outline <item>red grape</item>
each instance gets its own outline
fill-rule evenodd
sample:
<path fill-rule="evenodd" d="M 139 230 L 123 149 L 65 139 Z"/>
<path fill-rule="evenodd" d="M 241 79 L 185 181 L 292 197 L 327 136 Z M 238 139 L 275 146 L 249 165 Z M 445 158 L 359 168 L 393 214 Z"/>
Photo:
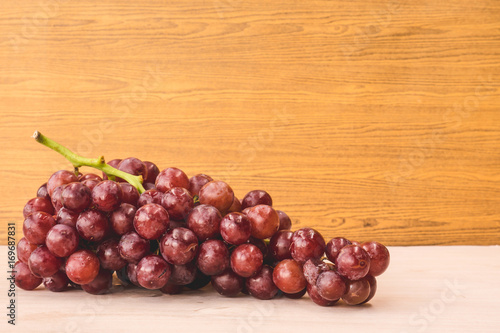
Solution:
<path fill-rule="evenodd" d="M 60 268 L 62 263 L 61 259 L 53 255 L 46 246 L 40 246 L 32 252 L 29 258 L 28 263 L 30 269 L 32 273 L 36 276 L 45 277 L 49 277 L 55 274 Z"/>
<path fill-rule="evenodd" d="M 75 228 L 67 225 L 61 224 L 57 224 L 49 230 L 47 234 L 46 241 L 46 245 L 49 250 L 53 254 L 58 257 L 66 257 L 68 256 L 77 250 L 79 243 L 79 237 L 77 232 Z"/>
<path fill-rule="evenodd" d="M 335 262 L 336 259 L 338 255 L 342 249 L 343 248 L 348 245 L 351 245 L 351 242 L 345 238 L 341 237 L 336 237 L 338 238 L 333 238 L 328 242 L 326 246 L 325 253 L 327 257 L 330 261 Z"/>
<path fill-rule="evenodd" d="M 53 292 L 59 292 L 64 291 L 68 289 L 68 285 L 70 281 L 64 272 L 60 270 L 53 275 L 49 277 L 43 278 L 43 283 L 46 289 L 47 289 Z"/>
<path fill-rule="evenodd" d="M 49 178 L 49 179 L 47 183 L 47 190 L 50 196 L 52 197 L 54 191 L 57 187 L 74 182 L 78 182 L 78 177 L 72 172 L 65 170 L 60 170 L 56 172 Z"/>
<path fill-rule="evenodd" d="M 147 289 L 159 289 L 163 287 L 168 281 L 171 274 L 171 267 L 164 259 L 157 255 L 149 255 L 141 259 L 137 266 L 137 280 L 139 284 L 143 287 Z"/>
<path fill-rule="evenodd" d="M 241 203 L 241 208 L 244 209 L 251 207 L 252 207 L 263 204 L 264 205 L 272 206 L 272 199 L 270 195 L 265 191 L 261 190 L 253 190 L 246 194 Z"/>
<path fill-rule="evenodd" d="M 351 280 L 358 280 L 362 278 L 368 274 L 370 267 L 370 258 L 367 252 L 360 246 L 352 244 L 344 247 L 340 252 L 337 257 L 335 261 L 339 274 Z"/>
<path fill-rule="evenodd" d="M 172 167 L 162 170 L 157 177 L 155 183 L 156 188 L 161 192 L 166 192 L 175 187 L 181 187 L 189 189 L 189 179 L 185 173 L 181 170 L 177 168 Z"/>
<path fill-rule="evenodd" d="M 174 220 L 184 220 L 187 216 L 190 211 L 194 206 L 193 198 L 187 189 L 180 187 L 174 187 L 163 195 L 161 205 L 166 209 L 169 214 L 170 218 Z"/>
<path fill-rule="evenodd" d="M 227 297 L 233 297 L 239 294 L 242 290 L 244 286 L 244 279 L 236 274 L 230 270 L 226 270 L 226 271 L 220 274 L 213 276 L 211 281 L 214 289 L 220 294 Z"/>
<path fill-rule="evenodd" d="M 321 297 L 329 301 L 335 301 L 341 298 L 345 294 L 346 290 L 346 284 L 342 277 L 334 271 L 331 270 L 320 273 L 318 277 L 316 282 L 317 290 Z"/>
<path fill-rule="evenodd" d="M 97 251 L 97 255 L 99 259 L 101 267 L 108 270 L 118 271 L 127 265 L 127 261 L 121 256 L 118 248 L 119 242 L 117 239 L 111 238 L 106 240 L 99 245 Z"/>
<path fill-rule="evenodd" d="M 362 279 L 348 282 L 346 292 L 342 297 L 344 302 L 349 305 L 356 305 L 364 303 L 368 298 L 370 294 L 370 285 L 369 281 L 365 278 Z"/>
<path fill-rule="evenodd" d="M 278 288 L 282 291 L 286 293 L 291 294 L 297 293 L 301 291 L 306 287 L 307 283 L 303 273 L 302 266 L 296 261 L 292 259 L 285 259 L 278 264 L 274 269 L 273 274 L 273 281 Z"/>
<path fill-rule="evenodd" d="M 137 206 L 140 207 L 144 206 L 144 205 L 152 203 L 156 204 L 161 205 L 163 197 L 163 193 L 157 190 L 153 189 L 145 191 L 141 194 L 137 202 Z"/>
<path fill-rule="evenodd" d="M 249 219 L 251 223 L 252 229 L 252 236 L 256 238 L 263 239 L 271 237 L 278 231 L 279 227 L 279 217 L 277 213 L 271 206 L 267 205 L 257 205 L 249 208 L 246 214 Z"/>
<path fill-rule="evenodd" d="M 196 265 L 190 262 L 185 265 L 173 265 L 169 281 L 168 283 L 179 285 L 186 285 L 191 283 L 195 280 L 197 271 Z"/>
<path fill-rule="evenodd" d="M 113 212 L 110 217 L 111 226 L 114 232 L 120 236 L 126 233 L 134 230 L 134 226 L 133 223 L 134 219 L 137 209 L 133 205 L 126 203 L 122 203 L 118 209 Z"/>
<path fill-rule="evenodd" d="M 248 241 L 251 235 L 251 224 L 249 219 L 244 214 L 235 212 L 227 214 L 221 221 L 220 226 L 220 232 L 223 239 L 227 242 L 234 245 L 239 245 L 244 243 Z"/>
<path fill-rule="evenodd" d="M 38 245 L 30 243 L 25 237 L 22 237 L 19 241 L 16 248 L 17 252 L 17 259 L 26 264 L 28 264 L 29 257 L 34 250 L 38 247 Z"/>
<path fill-rule="evenodd" d="M 91 205 L 92 201 L 92 191 L 88 187 L 81 183 L 75 182 L 76 183 L 71 183 L 65 186 L 63 190 L 61 195 L 63 206 L 66 208 L 76 212 L 80 212 L 86 209 Z"/>
<path fill-rule="evenodd" d="M 149 241 L 145 239 L 138 235 L 135 231 L 131 231 L 122 236 L 119 242 L 118 248 L 121 256 L 130 263 L 136 264 L 145 256 L 150 252 L 150 246 Z"/>
<path fill-rule="evenodd" d="M 112 272 L 106 269 L 100 268 L 97 276 L 90 282 L 86 284 L 81 285 L 82 289 L 86 292 L 95 295 L 100 295 L 108 293 L 111 289 L 112 285 Z"/>
<path fill-rule="evenodd" d="M 290 217 L 284 212 L 280 210 L 276 210 L 276 211 L 278 214 L 280 223 L 279 224 L 279 230 L 289 230 L 291 229 L 292 223 Z"/>
<path fill-rule="evenodd" d="M 307 292 L 311 300 L 315 303 L 321 306 L 331 306 L 335 304 L 338 300 L 339 299 L 331 301 L 330 301 L 324 298 L 319 294 L 317 286 L 308 284 L 307 287 Z"/>
<path fill-rule="evenodd" d="M 78 218 L 76 224 L 76 228 L 81 237 L 86 240 L 95 242 L 99 242 L 106 238 L 110 234 L 110 229 L 109 222 L 107 216 L 103 212 L 96 210 L 89 210 L 81 213 Z"/>
<path fill-rule="evenodd" d="M 145 164 L 140 160 L 136 158 L 132 157 L 131 157 L 124 159 L 118 164 L 117 169 L 130 174 L 138 176 L 142 176 L 143 180 L 148 178 L 147 177 L 147 168 Z"/>
<path fill-rule="evenodd" d="M 51 201 L 53 206 L 56 213 L 62 208 L 63 208 L 62 195 L 65 185 L 61 185 L 54 189 L 54 190 L 51 196 Z"/>
<path fill-rule="evenodd" d="M 218 235 L 221 221 L 222 218 L 220 213 L 215 207 L 208 205 L 200 205 L 193 208 L 187 218 L 187 224 L 188 228 L 192 230 L 196 235 L 200 241 L 204 241 L 207 239 L 214 238 Z"/>
<path fill-rule="evenodd" d="M 136 231 L 140 236 L 146 239 L 151 240 L 159 239 L 164 232 L 167 231 L 169 224 L 169 215 L 167 211 L 161 206 L 157 204 L 146 204 L 137 210 L 135 215 L 133 224 Z"/>
<path fill-rule="evenodd" d="M 210 176 L 203 174 L 197 174 L 189 179 L 189 191 L 193 196 L 198 195 L 200 190 L 204 185 L 213 180 Z"/>
<path fill-rule="evenodd" d="M 291 240 L 294 232 L 287 230 L 280 230 L 274 234 L 270 240 L 268 247 L 269 252 L 273 260 L 280 261 L 286 259 L 292 259 L 290 251 Z"/>
<path fill-rule="evenodd" d="M 388 250 L 385 246 L 380 243 L 373 241 L 369 242 L 361 243 L 361 247 L 367 252 L 370 257 L 370 267 L 369 274 L 373 276 L 378 276 L 385 272 L 390 262 L 390 255 Z"/>
<path fill-rule="evenodd" d="M 94 280 L 98 274 L 100 265 L 99 260 L 96 255 L 92 252 L 88 250 L 79 250 L 70 255 L 66 262 L 65 267 L 65 271 L 69 279 L 73 282 L 80 285 L 87 284 Z"/>
<path fill-rule="evenodd" d="M 242 212 L 241 202 L 235 195 L 233 201 L 233 202 L 229 209 L 228 208 L 228 212 Z"/>
<path fill-rule="evenodd" d="M 24 218 L 28 217 L 31 213 L 38 211 L 46 212 L 50 215 L 54 215 L 54 208 L 50 200 L 50 198 L 48 199 L 44 197 L 38 197 L 31 199 L 27 202 L 25 206 L 24 205 L 23 214 Z"/>
<path fill-rule="evenodd" d="M 256 298 L 264 300 L 271 299 L 278 294 L 279 290 L 276 286 L 273 281 L 273 270 L 270 266 L 264 265 L 255 275 L 246 279 L 246 288 L 251 295 Z"/>
<path fill-rule="evenodd" d="M 254 275 L 261 267 L 263 263 L 263 254 L 256 245 L 250 244 L 243 244 L 236 247 L 231 255 L 230 260 L 232 270 L 237 274 L 241 276 L 246 278 Z"/>
<path fill-rule="evenodd" d="M 147 177 L 145 179 L 144 177 L 143 183 L 155 183 L 156 178 L 158 175 L 160 171 L 158 167 L 153 162 L 145 161 L 143 162 L 147 170 L 146 175 L 147 173 Z"/>
<path fill-rule="evenodd" d="M 230 186 L 226 183 L 222 181 L 211 181 L 203 186 L 200 190 L 199 195 L 199 199 L 201 204 L 207 204 L 213 206 L 219 210 L 223 215 L 230 208 L 233 202 L 234 197 L 234 193 Z"/>
<path fill-rule="evenodd" d="M 57 224 L 62 224 L 77 228 L 76 227 L 76 223 L 79 215 L 79 213 L 73 211 L 63 207 L 58 212 L 55 220 Z"/>
<path fill-rule="evenodd" d="M 182 265 L 186 264 L 194 259 L 196 255 L 198 247 L 198 240 L 195 234 L 189 229 L 180 227 L 171 230 L 164 234 L 160 242 L 160 250 L 161 254 L 166 261 L 172 264 L 178 265 Z"/>
<path fill-rule="evenodd" d="M 315 230 L 311 228 L 303 228 L 294 232 L 292 238 L 290 247 L 290 251 L 292 258 L 299 262 L 303 263 L 309 259 L 319 259 L 323 256 L 325 248 L 325 242 L 323 238 L 320 233 Z"/>
<path fill-rule="evenodd" d="M 139 199 L 140 195 L 138 191 L 135 187 L 130 184 L 125 182 L 126 183 L 119 183 L 120 186 L 122 190 L 122 203 L 127 203 L 136 206 Z"/>
<path fill-rule="evenodd" d="M 23 224 L 23 233 L 26 238 L 30 243 L 34 244 L 41 245 L 45 243 L 46 236 L 48 232 L 56 223 L 53 217 L 49 213 L 39 211 L 31 214 L 26 218 Z"/>
<path fill-rule="evenodd" d="M 41 185 L 37 191 L 37 197 L 44 198 L 50 200 L 50 196 L 47 189 L 47 183 L 43 183 L 45 184 Z"/>
<path fill-rule="evenodd" d="M 229 266 L 229 252 L 227 248 L 223 242 L 219 240 L 208 240 L 200 245 L 199 252 L 197 258 L 197 266 L 202 273 L 206 275 L 215 275 L 220 274 L 226 270 Z"/>
<path fill-rule="evenodd" d="M 14 269 L 15 273 L 15 282 L 16 286 L 22 289 L 27 290 L 32 290 L 38 287 L 42 282 L 42 278 L 35 276 L 31 271 L 27 264 L 19 261 L 15 265 Z"/>
<path fill-rule="evenodd" d="M 92 192 L 92 200 L 95 206 L 100 210 L 106 212 L 110 212 L 118 208 L 122 201 L 122 189 L 119 183 L 109 180 L 104 180 L 95 186 Z"/>

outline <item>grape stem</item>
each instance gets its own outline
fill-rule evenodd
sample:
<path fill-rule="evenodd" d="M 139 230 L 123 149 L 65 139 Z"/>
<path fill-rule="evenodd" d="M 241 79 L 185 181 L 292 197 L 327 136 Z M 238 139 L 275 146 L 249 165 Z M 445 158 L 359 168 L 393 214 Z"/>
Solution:
<path fill-rule="evenodd" d="M 88 166 L 99 170 L 105 173 L 110 179 L 116 177 L 122 178 L 136 188 L 141 193 L 146 192 L 142 184 L 143 180 L 142 176 L 136 176 L 117 169 L 105 163 L 104 155 L 96 159 L 85 158 L 73 152 L 67 148 L 40 133 L 39 131 L 35 131 L 33 138 L 39 143 L 57 152 L 63 156 L 69 161 L 71 162 L 74 167 L 76 172 L 78 172 L 78 168 L 82 166 Z"/>

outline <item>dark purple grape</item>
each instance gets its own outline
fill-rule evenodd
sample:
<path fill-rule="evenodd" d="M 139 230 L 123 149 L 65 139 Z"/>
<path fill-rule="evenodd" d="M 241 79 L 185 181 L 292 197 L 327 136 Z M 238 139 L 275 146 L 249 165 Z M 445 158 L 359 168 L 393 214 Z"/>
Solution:
<path fill-rule="evenodd" d="M 342 298 L 345 303 L 349 305 L 358 305 L 366 302 L 370 294 L 370 284 L 367 278 L 363 278 L 355 281 L 348 281 L 347 284 L 346 291 Z"/>
<path fill-rule="evenodd" d="M 138 191 L 135 187 L 128 183 L 119 183 L 120 186 L 122 190 L 122 203 L 127 203 L 131 205 L 136 206 L 139 199 L 140 195 Z"/>
<path fill-rule="evenodd" d="M 141 194 L 138 200 L 137 205 L 139 207 L 141 207 L 147 204 L 151 204 L 152 203 L 156 204 L 161 205 L 163 197 L 163 193 L 157 190 L 153 189 L 145 191 Z"/>
<path fill-rule="evenodd" d="M 170 282 L 167 282 L 160 290 L 163 294 L 172 295 L 180 294 L 182 292 L 183 288 L 183 286 L 181 285 L 177 285 Z"/>
<path fill-rule="evenodd" d="M 119 164 L 122 160 L 123 159 L 114 159 L 109 161 L 108 160 L 107 164 L 112 167 L 116 169 L 117 169 Z M 103 172 L 103 176 L 102 178 L 103 180 L 107 180 L 108 179 L 107 175 Z"/>
<path fill-rule="evenodd" d="M 177 168 L 172 167 L 163 170 L 159 173 L 155 181 L 155 186 L 159 191 L 164 193 L 175 187 L 182 187 L 189 190 L 189 179 L 185 173 L 181 170 Z"/>
<path fill-rule="evenodd" d="M 53 254 L 58 257 L 66 257 L 70 255 L 77 250 L 79 243 L 80 238 L 75 228 L 67 225 L 61 224 L 57 224 L 49 230 L 47 234 L 46 241 L 46 245 L 49 250 Z"/>
<path fill-rule="evenodd" d="M 154 183 L 145 183 L 147 182 L 143 183 L 143 187 L 146 191 L 150 190 L 154 190 L 156 191 L 157 189 Z"/>
<path fill-rule="evenodd" d="M 146 167 L 147 171 L 147 177 L 145 178 L 144 179 L 143 183 L 152 183 L 154 184 L 158 175 L 160 172 L 159 168 L 153 162 L 145 161 L 143 162 Z"/>
<path fill-rule="evenodd" d="M 127 265 L 127 261 L 121 257 L 118 247 L 119 241 L 113 238 L 109 238 L 111 239 L 106 240 L 99 245 L 97 251 L 97 255 L 99 259 L 101 267 L 108 270 L 117 271 L 121 269 Z"/>
<path fill-rule="evenodd" d="M 120 255 L 126 260 L 130 263 L 136 264 L 145 256 L 150 253 L 150 248 L 149 241 L 145 239 L 138 235 L 135 231 L 131 231 L 121 237 L 118 247 Z"/>
<path fill-rule="evenodd" d="M 92 200 L 95 206 L 100 210 L 106 212 L 110 212 L 116 210 L 120 205 L 122 201 L 122 189 L 119 183 L 109 180 L 105 180 L 96 185 L 92 191 Z"/>
<path fill-rule="evenodd" d="M 169 214 L 170 218 L 174 220 L 184 220 L 194 206 L 193 198 L 187 189 L 180 187 L 175 187 L 165 193 L 162 199 L 162 206 L 166 209 Z"/>
<path fill-rule="evenodd" d="M 140 236 L 146 239 L 151 240 L 159 239 L 167 230 L 169 226 L 169 215 L 167 211 L 160 205 L 156 204 L 146 204 L 138 209 L 135 215 L 133 224 L 136 231 Z"/>
<path fill-rule="evenodd" d="M 284 212 L 280 210 L 276 210 L 276 211 L 278 214 L 280 223 L 279 224 L 279 230 L 289 230 L 291 229 L 292 223 L 290 217 Z"/>
<path fill-rule="evenodd" d="M 49 214 L 45 212 L 34 212 L 28 216 L 25 220 L 23 224 L 23 233 L 26 238 L 30 243 L 34 244 L 41 245 L 45 244 L 46 235 L 51 228 L 56 224 L 54 218 Z"/>
<path fill-rule="evenodd" d="M 86 240 L 95 242 L 99 242 L 105 239 L 110 233 L 110 229 L 109 222 L 107 216 L 103 212 L 96 210 L 89 210 L 81 213 L 77 219 L 76 228 L 79 234 L 82 238 Z"/>
<path fill-rule="evenodd" d="M 65 267 L 65 271 L 68 278 L 73 282 L 80 285 L 87 284 L 94 280 L 98 274 L 100 265 L 99 260 L 96 255 L 92 252 L 88 250 L 78 250 L 68 257 L 66 261 Z"/>
<path fill-rule="evenodd" d="M 236 274 L 230 270 L 226 270 L 226 271 L 218 275 L 212 276 L 211 282 L 214 289 L 220 294 L 227 297 L 232 297 L 237 296 L 244 286 L 244 279 Z"/>
<path fill-rule="evenodd" d="M 100 295 L 108 293 L 112 287 L 112 272 L 106 269 L 100 268 L 97 276 L 89 283 L 81 285 L 82 289 L 86 292 L 90 294 L 96 295 Z"/>
<path fill-rule="evenodd" d="M 242 244 L 235 248 L 231 255 L 230 260 L 232 270 L 237 274 L 245 278 L 250 277 L 257 273 L 262 266 L 263 262 L 263 254 L 256 245 L 250 244 Z"/>
<path fill-rule="evenodd" d="M 56 172 L 49 178 L 49 179 L 47 183 L 47 190 L 50 196 L 52 197 L 54 191 L 57 187 L 74 182 L 78 182 L 78 177 L 72 172 L 65 170 L 60 170 Z"/>
<path fill-rule="evenodd" d="M 31 271 L 27 264 L 19 261 L 15 265 L 14 269 L 15 273 L 15 282 L 16 286 L 22 289 L 27 290 L 32 290 L 38 287 L 42 282 L 42 278 L 35 276 Z"/>
<path fill-rule="evenodd" d="M 299 299 L 303 297 L 307 291 L 307 288 L 305 288 L 300 291 L 299 292 L 290 294 L 291 293 L 283 293 L 284 296 L 291 299 Z"/>
<path fill-rule="evenodd" d="M 370 291 L 369 295 L 366 300 L 358 304 L 363 304 L 368 302 L 373 298 L 376 293 L 377 287 L 377 282 L 376 278 L 368 274 L 364 279 L 366 279 L 369 283 L 370 287 Z"/>
<path fill-rule="evenodd" d="M 128 262 L 123 268 L 117 271 L 116 270 L 116 275 L 119 280 L 120 280 L 120 284 L 125 287 L 130 286 L 131 284 L 131 282 L 129 278 L 127 272 L 127 270 Z"/>
<path fill-rule="evenodd" d="M 213 206 L 219 210 L 223 215 L 230 208 L 233 202 L 234 198 L 234 193 L 230 186 L 226 183 L 222 181 L 211 181 L 202 187 L 199 192 L 199 198 L 200 204 L 207 204 Z"/>
<path fill-rule="evenodd" d="M 119 208 L 112 213 L 110 217 L 111 226 L 114 232 L 120 236 L 126 233 L 134 230 L 134 226 L 133 223 L 134 219 L 137 209 L 133 205 L 126 203 L 122 203 Z"/>
<path fill-rule="evenodd" d="M 251 224 L 249 219 L 244 214 L 235 212 L 226 215 L 222 220 L 220 226 L 220 232 L 223 239 L 227 242 L 234 245 L 239 245 L 244 243 L 248 241 L 251 235 Z"/>
<path fill-rule="evenodd" d="M 197 270 L 194 281 L 191 283 L 184 286 L 186 287 L 193 290 L 197 290 L 202 288 L 209 284 L 211 281 L 211 277 L 202 273 L 200 270 Z"/>
<path fill-rule="evenodd" d="M 45 184 L 41 185 L 37 191 L 37 197 L 48 199 L 50 202 L 50 196 L 47 189 L 47 183 L 43 183 Z"/>
<path fill-rule="evenodd" d="M 59 271 L 50 277 L 43 278 L 43 283 L 46 289 L 47 289 L 53 292 L 60 292 L 64 291 L 68 289 L 69 280 L 65 273 L 63 271 Z"/>
<path fill-rule="evenodd" d="M 290 247 L 290 251 L 292 258 L 299 262 L 303 263 L 309 259 L 319 259 L 323 256 L 325 249 L 326 245 L 324 240 L 320 233 L 315 230 L 311 228 L 303 228 L 294 232 L 291 243 Z"/>
<path fill-rule="evenodd" d="M 124 159 L 118 164 L 117 169 L 130 174 L 138 176 L 142 176 L 143 180 L 148 178 L 147 171 L 148 171 L 146 166 L 142 161 L 138 159 L 133 157 L 129 157 L 129 158 Z M 117 181 L 122 181 L 118 179 L 117 179 Z"/>
<path fill-rule="evenodd" d="M 75 212 L 63 207 L 64 208 L 61 208 L 57 214 L 56 219 L 56 223 L 59 224 L 67 225 L 76 228 L 76 224 L 79 214 L 80 213 Z"/>
<path fill-rule="evenodd" d="M 60 268 L 62 263 L 61 259 L 53 255 L 46 246 L 40 246 L 32 252 L 29 258 L 28 262 L 29 268 L 35 276 L 45 277 L 49 277 L 55 274 Z"/>
<path fill-rule="evenodd" d="M 278 288 L 285 293 L 292 294 L 297 293 L 301 291 L 306 288 L 307 282 L 304 276 L 301 264 L 296 261 L 292 259 L 285 259 L 278 264 L 274 269 L 273 274 L 273 281 Z"/>
<path fill-rule="evenodd" d="M 38 197 L 31 199 L 27 202 L 25 206 L 24 205 L 23 214 L 24 218 L 28 217 L 31 213 L 39 211 L 45 212 L 49 214 L 49 215 L 53 215 L 54 213 L 54 208 L 51 202 L 50 198 L 48 199 L 44 197 Z"/>
<path fill-rule="evenodd" d="M 389 265 L 390 261 L 390 255 L 388 250 L 385 246 L 380 243 L 373 241 L 369 242 L 361 243 L 361 247 L 367 252 L 370 257 L 370 267 L 369 274 L 373 276 L 378 276 L 385 272 Z"/>
<path fill-rule="evenodd" d="M 91 205 L 92 201 L 92 191 L 88 187 L 83 184 L 79 182 L 75 182 L 66 185 L 63 190 L 61 195 L 63 206 L 66 208 L 76 212 L 80 212 L 86 209 Z"/>
<path fill-rule="evenodd" d="M 233 202 L 229 209 L 228 208 L 228 212 L 242 212 L 241 202 L 235 195 L 233 201 Z"/>
<path fill-rule="evenodd" d="M 351 280 L 358 280 L 362 278 L 368 274 L 370 267 L 370 258 L 367 252 L 360 246 L 352 244 L 344 247 L 340 252 L 337 257 L 335 261 L 336 266 L 339 274 Z"/>
<path fill-rule="evenodd" d="M 222 218 L 220 212 L 215 207 L 208 205 L 200 205 L 193 208 L 187 218 L 187 227 L 193 231 L 201 242 L 207 239 L 214 238 L 218 235 L 220 229 L 220 225 Z"/>
<path fill-rule="evenodd" d="M 242 209 L 242 210 L 247 208 L 252 207 L 259 205 L 265 205 L 272 206 L 272 199 L 270 195 L 265 191 L 261 190 L 253 190 L 246 194 L 241 203 Z"/>
<path fill-rule="evenodd" d="M 321 297 L 327 300 L 332 301 L 336 301 L 344 295 L 346 291 L 346 284 L 343 278 L 334 271 L 324 271 L 319 275 L 316 282 L 317 290 Z"/>
<path fill-rule="evenodd" d="M 56 213 L 61 209 L 63 208 L 62 195 L 65 185 L 61 185 L 54 189 L 54 190 L 51 196 L 51 201 L 53 206 Z"/>
<path fill-rule="evenodd" d="M 38 245 L 30 243 L 25 237 L 22 237 L 19 241 L 16 248 L 17 252 L 17 259 L 26 264 L 28 264 L 29 257 L 34 250 L 38 247 Z"/>
<path fill-rule="evenodd" d="M 164 234 L 160 242 L 160 252 L 164 259 L 168 262 L 175 265 L 184 265 L 192 261 L 196 256 L 198 248 L 198 240 L 195 234 L 189 229 L 180 227 L 171 230 Z"/>
<path fill-rule="evenodd" d="M 163 287 L 168 281 L 170 277 L 171 273 L 171 267 L 164 259 L 157 255 L 149 255 L 141 259 L 137 266 L 137 280 L 139 284 L 143 287 L 147 289 L 159 289 Z"/>
<path fill-rule="evenodd" d="M 268 250 L 271 258 L 277 261 L 281 261 L 285 259 L 292 259 L 290 251 L 291 240 L 294 233 L 288 230 L 280 230 L 274 234 L 270 241 L 268 245 Z"/>
<path fill-rule="evenodd" d="M 185 265 L 172 265 L 172 271 L 170 276 L 169 283 L 176 285 L 186 285 L 191 283 L 196 279 L 197 269 L 194 263 L 188 263 Z"/>
<path fill-rule="evenodd" d="M 208 275 L 216 275 L 220 274 L 226 270 L 229 266 L 229 252 L 226 246 L 223 241 L 217 240 L 208 240 L 201 244 L 199 248 L 199 252 L 197 258 L 197 266 L 203 274 Z"/>
<path fill-rule="evenodd" d="M 126 266 L 127 270 L 127 276 L 130 282 L 136 286 L 139 287 L 141 287 L 138 281 L 137 280 L 137 264 L 134 264 L 130 263 Z"/>
<path fill-rule="evenodd" d="M 246 288 L 251 295 L 256 298 L 264 300 L 272 299 L 278 294 L 279 290 L 276 286 L 273 281 L 273 270 L 270 266 L 264 265 L 254 276 L 250 277 L 246 280 Z"/>
<path fill-rule="evenodd" d="M 325 253 L 327 257 L 330 261 L 335 262 L 336 259 L 338 255 L 342 249 L 343 248 L 348 245 L 351 245 L 351 242 L 345 238 L 341 237 L 336 237 L 338 238 L 332 238 L 326 245 Z"/>
<path fill-rule="evenodd" d="M 267 205 L 258 205 L 250 208 L 246 211 L 246 214 L 249 219 L 251 223 L 252 229 L 252 236 L 256 238 L 263 239 L 272 237 L 279 229 L 279 217 L 277 213 L 271 206 Z"/>
<path fill-rule="evenodd" d="M 193 196 L 198 195 L 200 190 L 204 185 L 213 180 L 210 176 L 203 174 L 197 174 L 189 179 L 189 191 Z"/>
<path fill-rule="evenodd" d="M 91 173 L 87 174 L 82 174 L 82 175 L 78 177 L 80 182 L 83 182 L 87 180 L 95 180 L 99 182 L 103 180 L 101 177 L 95 174 Z"/>
<path fill-rule="evenodd" d="M 315 303 L 321 306 L 331 306 L 335 304 L 338 300 L 339 299 L 331 301 L 330 301 L 324 298 L 319 294 L 317 286 L 308 284 L 307 287 L 307 292 L 311 300 Z"/>

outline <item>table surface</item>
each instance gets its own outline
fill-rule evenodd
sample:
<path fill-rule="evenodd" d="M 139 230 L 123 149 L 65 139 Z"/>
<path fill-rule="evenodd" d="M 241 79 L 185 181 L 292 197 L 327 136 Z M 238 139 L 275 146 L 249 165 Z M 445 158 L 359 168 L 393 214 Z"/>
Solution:
<path fill-rule="evenodd" d="M 221 297 L 209 287 L 179 295 L 164 295 L 157 291 L 131 289 L 115 286 L 112 293 L 104 296 L 96 296 L 75 290 L 59 293 L 53 293 L 41 288 L 31 292 L 18 290 L 16 301 L 17 307 L 17 316 L 15 329 L 3 319 L 0 325 L 2 332 L 14 332 L 89 332 L 94 331 L 129 332 L 147 329 L 177 329 L 185 331 L 224 332 L 302 332 L 313 329 L 357 332 L 363 330 L 374 332 L 500 332 L 500 319 L 498 315 L 498 304 L 500 297 L 500 246 L 458 246 L 436 247 L 390 247 L 392 264 L 386 273 L 378 279 L 378 293 L 370 303 L 363 306 L 354 307 L 341 304 L 331 307 L 321 307 L 314 304 L 306 296 L 299 300 L 281 298 L 268 301 L 261 301 L 245 295 L 234 298 Z M 7 263 L 6 246 L 1 246 L 2 263 Z M 6 290 L 7 279 L 0 279 L 1 290 Z M 2 293 L 5 305 L 7 304 L 6 293 Z"/>

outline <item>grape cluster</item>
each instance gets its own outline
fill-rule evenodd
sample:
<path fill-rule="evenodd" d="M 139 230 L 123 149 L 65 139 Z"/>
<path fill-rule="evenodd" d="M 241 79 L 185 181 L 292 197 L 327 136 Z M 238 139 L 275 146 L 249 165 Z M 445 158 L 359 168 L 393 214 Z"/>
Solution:
<path fill-rule="evenodd" d="M 366 303 L 374 296 L 377 286 L 376 278 L 388 268 L 390 257 L 387 248 L 378 242 L 359 243 L 342 238 L 333 238 L 327 244 L 319 232 L 311 228 L 304 228 L 291 232 L 292 222 L 285 212 L 273 209 L 271 196 L 263 190 L 250 191 L 240 202 L 228 184 L 201 173 L 190 178 L 180 169 L 171 167 L 161 171 L 154 163 L 142 161 L 134 157 L 121 160 L 112 160 L 108 164 L 121 171 L 142 176 L 144 191 L 141 195 L 135 187 L 121 179 L 93 174 L 76 174 L 66 170 L 57 171 L 37 190 L 37 197 L 28 201 L 24 208 L 23 238 L 18 242 L 15 280 L 18 287 L 30 291 L 43 283 L 46 288 L 56 292 L 78 287 L 91 294 L 104 294 L 111 290 L 114 273 L 123 285 L 159 290 L 167 294 L 176 294 L 188 289 L 199 289 L 210 283 L 217 292 L 225 296 L 236 296 L 241 292 L 259 299 L 271 299 L 280 295 L 292 298 L 300 298 L 306 293 L 318 305 L 329 306 L 342 299 L 345 304 L 354 305 Z"/>

